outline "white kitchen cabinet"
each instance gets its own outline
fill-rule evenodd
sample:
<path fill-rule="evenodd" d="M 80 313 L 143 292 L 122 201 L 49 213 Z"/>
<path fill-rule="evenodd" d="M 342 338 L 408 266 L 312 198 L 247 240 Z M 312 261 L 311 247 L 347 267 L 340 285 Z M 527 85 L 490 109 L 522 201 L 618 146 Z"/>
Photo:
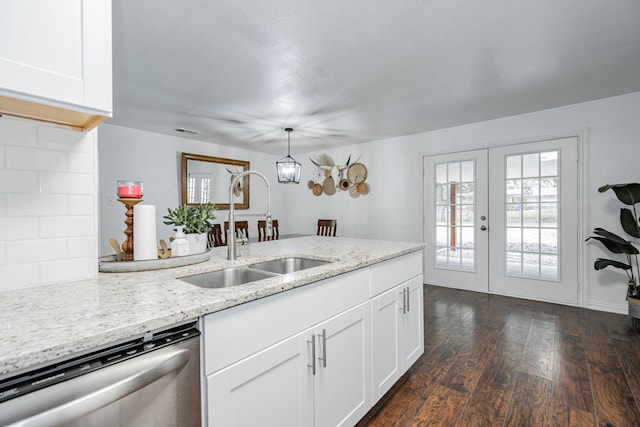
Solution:
<path fill-rule="evenodd" d="M 366 316 L 367 310 L 363 304 L 272 346 L 233 365 L 207 377 L 208 401 L 208 426 L 252 426 L 256 425 L 291 426 L 352 426 L 364 416 L 369 407 L 366 395 L 369 387 L 366 380 L 365 354 L 367 350 Z"/>
<path fill-rule="evenodd" d="M 422 261 L 416 255 L 409 255 L 372 267 L 372 289 L 385 292 L 373 298 L 371 302 L 372 335 L 371 344 L 373 401 L 379 400 L 422 354 L 424 350 L 423 311 L 423 290 Z"/>
<path fill-rule="evenodd" d="M 206 419 L 209 426 L 238 426 L 261 425 L 296 426 L 354 426 L 423 352 L 422 289 L 422 252 L 417 252 L 207 315 L 203 320 L 204 374 L 206 378 Z"/>
<path fill-rule="evenodd" d="M 369 350 L 367 313 L 369 312 L 368 302 L 333 318 L 314 328 L 314 333 L 316 340 L 316 373 L 313 377 L 314 389 L 314 422 L 316 427 L 353 426 L 364 416 L 370 407 L 368 367 L 366 354 Z"/>
<path fill-rule="evenodd" d="M 7 0 L 2 3 L 0 20 L 3 36 L 0 41 L 0 113 L 63 124 L 79 129 L 90 129 L 104 119 L 111 116 L 112 102 L 111 0 L 105 0 Z"/>
<path fill-rule="evenodd" d="M 313 426 L 313 384 L 308 366 L 311 355 L 311 344 L 307 341 L 312 334 L 307 330 L 272 346 L 233 365 L 207 377 L 207 417 L 209 426 Z"/>

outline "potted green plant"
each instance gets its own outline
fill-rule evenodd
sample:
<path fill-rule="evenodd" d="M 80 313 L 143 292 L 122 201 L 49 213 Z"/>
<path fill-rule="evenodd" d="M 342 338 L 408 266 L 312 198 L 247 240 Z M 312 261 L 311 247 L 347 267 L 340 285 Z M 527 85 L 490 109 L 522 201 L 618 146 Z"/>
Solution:
<path fill-rule="evenodd" d="M 634 319 L 640 319 L 640 265 L 638 259 L 639 250 L 628 240 L 614 233 L 601 228 L 594 228 L 594 235 L 586 240 L 594 239 L 602 243 L 607 250 L 615 254 L 624 255 L 625 261 L 601 258 L 597 258 L 594 264 L 596 271 L 611 267 L 623 270 L 626 274 L 628 279 L 627 298 L 629 306 L 629 315 Z M 625 184 L 605 185 L 597 190 L 602 193 L 612 189 L 619 200 L 627 206 L 620 209 L 620 222 L 623 230 L 630 236 L 636 239 L 640 238 L 640 224 L 636 204 L 640 203 L 640 183 L 629 183 Z"/>
<path fill-rule="evenodd" d="M 211 203 L 195 205 L 181 205 L 173 209 L 168 208 L 168 214 L 164 216 L 164 224 L 169 225 L 181 226 L 190 245 L 190 254 L 200 253 L 206 251 L 207 235 L 208 231 L 212 228 L 212 222 L 216 217 L 214 212 L 215 208 Z"/>

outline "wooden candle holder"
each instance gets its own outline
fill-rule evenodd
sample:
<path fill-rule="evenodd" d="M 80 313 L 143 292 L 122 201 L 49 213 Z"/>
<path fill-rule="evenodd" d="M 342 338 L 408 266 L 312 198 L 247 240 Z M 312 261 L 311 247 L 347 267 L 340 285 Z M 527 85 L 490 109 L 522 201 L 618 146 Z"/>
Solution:
<path fill-rule="evenodd" d="M 124 232 L 126 236 L 126 240 L 122 244 L 122 249 L 124 253 L 124 261 L 134 261 L 134 240 L 133 236 L 134 224 L 133 216 L 134 206 L 144 200 L 140 198 L 118 198 L 118 201 L 124 204 L 127 209 L 125 213 L 126 218 L 125 220 L 126 228 Z"/>

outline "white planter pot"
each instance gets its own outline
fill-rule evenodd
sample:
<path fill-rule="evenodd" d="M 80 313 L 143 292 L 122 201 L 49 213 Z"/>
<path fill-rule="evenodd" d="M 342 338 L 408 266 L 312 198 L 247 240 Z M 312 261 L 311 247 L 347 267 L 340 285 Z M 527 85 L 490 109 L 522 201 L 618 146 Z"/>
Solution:
<path fill-rule="evenodd" d="M 190 233 L 185 235 L 185 237 L 189 242 L 190 247 L 189 254 L 196 254 L 205 252 L 207 248 L 207 233 L 194 234 Z"/>

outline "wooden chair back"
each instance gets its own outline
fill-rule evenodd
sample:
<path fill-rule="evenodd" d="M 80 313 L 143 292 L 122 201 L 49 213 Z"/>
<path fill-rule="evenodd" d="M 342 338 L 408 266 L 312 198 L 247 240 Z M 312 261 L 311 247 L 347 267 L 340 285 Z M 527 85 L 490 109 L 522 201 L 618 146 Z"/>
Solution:
<path fill-rule="evenodd" d="M 248 230 L 249 226 L 248 221 L 235 221 L 235 226 L 236 238 L 249 239 L 249 232 Z M 224 232 L 225 240 L 228 233 L 229 227 L 228 221 L 224 221 Z"/>
<path fill-rule="evenodd" d="M 268 237 L 266 234 L 266 220 L 258 220 L 258 241 L 275 240 L 279 240 L 279 229 L 278 220 L 272 220 L 272 236 Z"/>
<path fill-rule="evenodd" d="M 207 236 L 208 240 L 208 248 L 220 246 L 226 246 L 225 242 L 222 236 L 222 229 L 220 224 L 213 224 L 213 227 L 209 231 Z"/>
<path fill-rule="evenodd" d="M 317 236 L 336 236 L 337 220 L 333 219 L 318 219 Z"/>

